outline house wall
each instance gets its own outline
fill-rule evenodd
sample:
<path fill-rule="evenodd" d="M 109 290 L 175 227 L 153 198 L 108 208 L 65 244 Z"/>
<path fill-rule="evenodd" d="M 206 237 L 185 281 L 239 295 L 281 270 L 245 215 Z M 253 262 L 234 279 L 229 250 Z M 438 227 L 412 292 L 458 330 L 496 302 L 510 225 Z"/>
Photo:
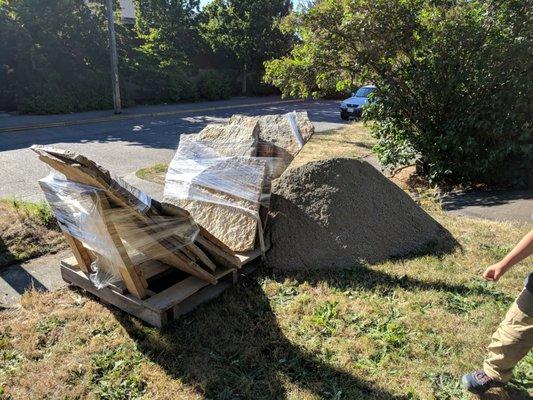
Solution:
<path fill-rule="evenodd" d="M 133 0 L 119 0 L 120 5 L 122 10 L 122 18 L 125 20 L 134 20 L 135 18 L 135 10 Z"/>

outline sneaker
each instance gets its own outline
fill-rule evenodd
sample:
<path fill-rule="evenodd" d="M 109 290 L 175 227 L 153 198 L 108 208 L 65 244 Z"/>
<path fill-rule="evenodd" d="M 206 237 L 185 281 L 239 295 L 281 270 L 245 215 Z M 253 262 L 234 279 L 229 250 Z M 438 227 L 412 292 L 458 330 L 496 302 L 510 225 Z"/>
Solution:
<path fill-rule="evenodd" d="M 498 387 L 505 386 L 500 382 L 496 381 L 490 377 L 482 370 L 478 371 L 467 374 L 462 377 L 462 383 L 464 388 L 470 392 L 478 395 L 482 395 L 488 390 L 494 387 Z"/>

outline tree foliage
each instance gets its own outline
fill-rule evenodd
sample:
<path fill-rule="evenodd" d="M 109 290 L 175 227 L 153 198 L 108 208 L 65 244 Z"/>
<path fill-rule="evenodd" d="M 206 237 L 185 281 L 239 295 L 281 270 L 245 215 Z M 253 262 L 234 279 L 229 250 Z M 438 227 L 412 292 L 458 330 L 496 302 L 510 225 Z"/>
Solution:
<path fill-rule="evenodd" d="M 391 166 L 406 164 L 416 158 L 421 161 L 429 178 L 435 182 L 460 183 L 526 184 L 533 169 L 533 134 L 530 120 L 532 84 L 530 51 L 533 45 L 533 24 L 532 3 L 527 0 L 321 0 L 313 7 L 292 17 L 295 33 L 301 40 L 289 56 L 266 63 L 266 80 L 281 88 L 285 95 L 316 96 L 335 90 L 347 88 L 356 83 L 372 81 L 378 86 L 375 100 L 365 113 L 378 140 L 376 151 L 382 162 Z"/>
<path fill-rule="evenodd" d="M 32 113 L 59 113 L 112 107 L 107 27 L 103 0 L 0 0 L 0 109 Z M 124 105 L 169 102 L 188 100 L 226 98 L 238 92 L 238 72 L 230 70 L 222 61 L 224 54 L 214 54 L 199 33 L 199 24 L 204 18 L 198 8 L 199 0 L 134 0 L 136 8 L 135 26 L 122 24 L 118 9 L 119 1 L 115 0 L 115 24 L 119 57 L 120 85 Z"/>
<path fill-rule="evenodd" d="M 291 8 L 290 0 L 214 0 L 205 7 L 204 14 L 205 21 L 201 24 L 201 32 L 207 43 L 211 44 L 214 50 L 222 49 L 228 56 L 228 60 L 232 60 L 243 70 L 251 70 L 262 69 L 263 62 L 270 59 L 287 53 L 291 46 L 290 36 L 281 31 L 279 25 L 282 18 L 287 15 Z"/>
<path fill-rule="evenodd" d="M 100 108 L 111 104 L 111 96 L 103 93 L 109 93 L 110 78 L 108 72 L 109 60 L 106 48 L 105 18 L 101 8 L 96 4 L 91 12 L 83 0 L 0 0 L 0 88 L 0 107 L 8 109 L 10 104 L 18 104 L 21 111 L 45 112 L 66 112 L 89 108 Z"/>
<path fill-rule="evenodd" d="M 130 71 L 133 75 L 131 81 L 144 83 L 137 88 L 137 96 L 146 101 L 176 101 L 189 98 L 194 95 L 192 88 L 191 78 L 194 68 L 189 60 L 194 52 L 194 43 L 198 38 L 195 19 L 196 18 L 199 0 L 135 0 L 136 15 L 135 32 L 136 45 L 129 59 Z"/>

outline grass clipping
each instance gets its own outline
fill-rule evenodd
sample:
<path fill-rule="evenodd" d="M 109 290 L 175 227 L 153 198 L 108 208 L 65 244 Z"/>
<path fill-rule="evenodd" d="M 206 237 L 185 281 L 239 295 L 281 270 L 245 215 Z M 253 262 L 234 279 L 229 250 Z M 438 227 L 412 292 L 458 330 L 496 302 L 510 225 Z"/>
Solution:
<path fill-rule="evenodd" d="M 335 158 L 308 163 L 289 170 L 274 183 L 271 204 L 273 218 L 270 229 L 273 246 L 267 254 L 268 263 L 272 268 L 293 269 L 351 267 L 363 261 L 372 263 L 427 250 L 447 236 L 447 232 L 406 194 L 368 163 L 356 159 Z"/>
<path fill-rule="evenodd" d="M 56 252 L 65 246 L 63 239 L 51 210 L 47 203 L 43 202 L 35 203 L 22 201 L 14 199 L 2 199 L 0 202 L 0 267 L 6 266 L 15 262 L 22 261 L 51 252 Z"/>

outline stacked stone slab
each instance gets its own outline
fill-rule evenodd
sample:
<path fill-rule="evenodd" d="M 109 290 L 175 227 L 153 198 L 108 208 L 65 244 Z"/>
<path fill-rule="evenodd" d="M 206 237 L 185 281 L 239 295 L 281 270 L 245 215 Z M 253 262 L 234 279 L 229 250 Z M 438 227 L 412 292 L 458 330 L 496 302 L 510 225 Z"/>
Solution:
<path fill-rule="evenodd" d="M 270 176 L 272 180 L 280 176 L 301 149 L 301 147 L 295 135 L 292 131 L 292 127 L 286 114 L 280 115 L 267 115 L 255 117 L 250 117 L 242 115 L 235 115 L 230 119 L 230 123 L 237 124 L 248 124 L 256 122 L 259 128 L 258 135 L 258 157 L 271 157 L 274 159 L 270 164 L 271 167 Z M 305 144 L 314 133 L 314 127 L 309 118 L 307 112 L 293 112 L 297 128 Z"/>
<path fill-rule="evenodd" d="M 258 124 L 253 121 L 244 121 L 237 123 L 207 125 L 199 134 L 187 135 L 180 141 L 180 145 L 167 174 L 165 189 L 165 200 L 188 210 L 196 221 L 218 239 L 227 244 L 235 252 L 245 252 L 254 249 L 262 190 L 266 177 L 266 162 L 256 159 L 258 138 Z"/>
<path fill-rule="evenodd" d="M 235 252 L 245 252 L 255 249 L 258 229 L 261 220 L 269 206 L 270 182 L 282 173 L 301 147 L 296 138 L 286 115 L 270 115 L 259 117 L 233 116 L 227 124 L 210 124 L 197 134 L 183 136 L 175 156 L 171 163 L 166 177 L 165 190 L 165 200 L 188 210 L 196 222 Z M 295 117 L 297 128 L 304 141 L 308 140 L 315 130 L 305 113 L 296 113 Z"/>

